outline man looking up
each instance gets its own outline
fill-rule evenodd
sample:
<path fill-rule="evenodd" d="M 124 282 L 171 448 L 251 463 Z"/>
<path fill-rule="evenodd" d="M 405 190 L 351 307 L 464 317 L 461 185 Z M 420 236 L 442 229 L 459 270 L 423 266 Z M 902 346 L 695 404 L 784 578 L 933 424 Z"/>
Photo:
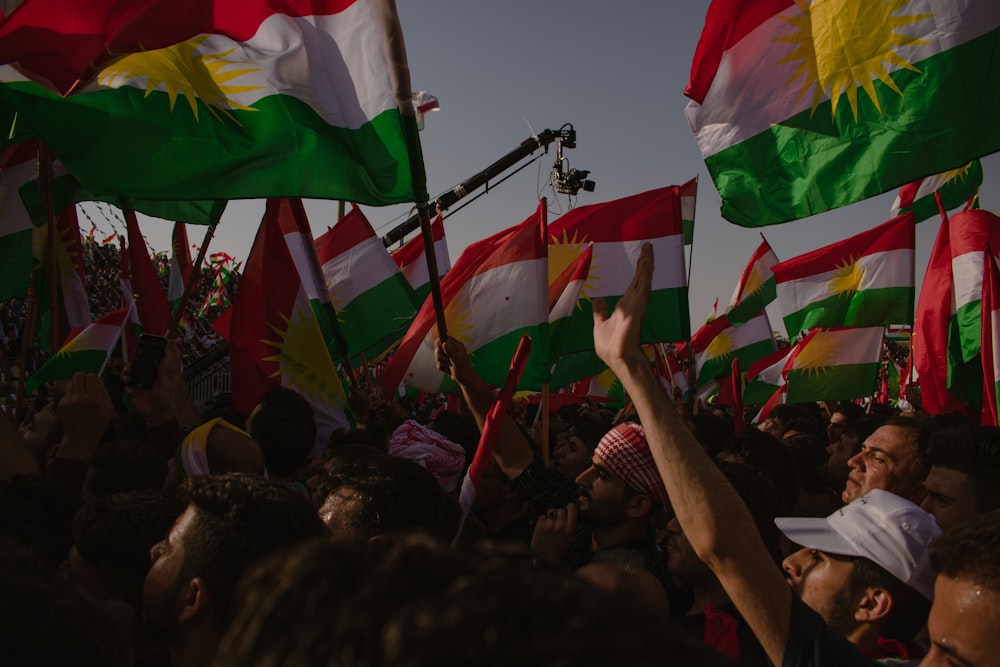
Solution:
<path fill-rule="evenodd" d="M 929 456 L 931 468 L 924 483 L 926 495 L 921 506 L 935 517 L 942 529 L 946 529 L 968 518 L 1000 507 L 1000 427 L 969 425 L 945 429 L 935 433 L 931 438 Z"/>
<path fill-rule="evenodd" d="M 916 503 L 921 503 L 924 494 L 923 482 L 929 470 L 929 464 L 927 455 L 928 435 L 917 420 L 910 418 L 895 418 L 875 430 L 863 443 L 860 452 L 848 460 L 848 465 L 851 469 L 842 496 L 843 503 L 848 503 L 865 495 L 874 488 L 888 491 Z"/>
<path fill-rule="evenodd" d="M 801 550 L 794 561 L 784 563 L 792 585 L 780 574 L 759 535 L 749 511 L 728 481 L 686 429 L 682 417 L 661 390 L 640 346 L 639 335 L 643 312 L 648 301 L 653 268 L 652 246 L 645 244 L 632 282 L 610 316 L 602 299 L 594 301 L 594 350 L 622 382 L 644 425 L 651 452 L 665 484 L 678 522 L 696 554 L 716 575 L 733 603 L 748 623 L 771 661 L 778 665 L 871 664 L 859 649 L 879 649 L 878 636 L 890 621 L 896 605 L 892 585 L 862 576 L 865 559 L 889 572 L 889 576 L 921 592 L 930 576 L 917 555 L 935 535 L 913 505 L 900 499 L 876 500 L 877 516 L 868 516 L 870 499 L 865 499 L 837 525 L 848 534 L 865 533 L 867 540 L 886 542 L 888 551 L 901 545 L 906 549 L 878 563 L 871 560 L 875 552 L 839 554 L 824 550 L 825 543 Z M 836 625 L 835 612 L 842 612 L 855 646 L 829 625 Z M 900 514 L 912 522 L 909 529 L 897 521 Z M 849 590 L 843 605 L 834 603 Z M 803 604 L 803 599 L 813 605 L 814 612 Z M 800 590 L 802 601 L 792 593 Z M 796 534 L 804 543 L 808 536 Z"/>

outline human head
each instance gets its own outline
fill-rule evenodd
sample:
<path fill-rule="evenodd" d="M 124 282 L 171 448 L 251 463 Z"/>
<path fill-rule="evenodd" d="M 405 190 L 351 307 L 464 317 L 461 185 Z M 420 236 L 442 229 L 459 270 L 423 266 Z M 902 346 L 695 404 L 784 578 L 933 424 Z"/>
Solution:
<path fill-rule="evenodd" d="M 593 453 L 601 439 L 611 428 L 611 424 L 602 421 L 590 420 L 582 420 L 570 427 L 568 439 L 554 449 L 554 464 L 556 468 L 564 477 L 574 480 L 590 466 Z"/>
<path fill-rule="evenodd" d="M 454 498 L 445 493 L 431 473 L 413 461 L 397 457 L 364 445 L 346 445 L 333 451 L 324 472 L 320 476 L 318 491 L 319 517 L 334 537 L 364 539 L 424 529 L 440 539 L 451 539 L 457 529 L 458 509 Z"/>
<path fill-rule="evenodd" d="M 98 447 L 90 463 L 83 491 L 83 497 L 104 496 L 120 492 L 148 489 L 163 489 L 167 472 L 167 460 L 156 446 L 144 440 L 130 439 L 104 441 Z"/>
<path fill-rule="evenodd" d="M 967 425 L 936 432 L 930 439 L 929 457 L 931 468 L 924 483 L 926 494 L 921 507 L 936 517 L 940 526 L 945 529 L 967 518 L 1000 507 L 1000 428 L 989 426 Z"/>
<path fill-rule="evenodd" d="M 56 401 L 45 398 L 41 398 L 28 410 L 19 426 L 19 432 L 24 442 L 31 450 L 40 464 L 44 465 L 50 453 L 63 437 L 63 428 L 56 411 L 57 405 Z"/>
<path fill-rule="evenodd" d="M 873 489 L 881 489 L 919 503 L 923 496 L 923 482 L 929 470 L 929 463 L 927 455 L 928 433 L 918 420 L 910 418 L 895 418 L 875 430 L 863 443 L 861 451 L 848 461 L 851 470 L 842 495 L 843 502 L 848 503 L 867 494 Z"/>
<path fill-rule="evenodd" d="M 846 424 L 860 419 L 864 418 L 866 414 L 864 408 L 858 404 L 847 402 L 839 402 L 832 408 L 827 429 L 827 433 L 828 439 L 830 444 L 838 442 Z"/>
<path fill-rule="evenodd" d="M 464 447 L 448 439 L 444 435 L 413 420 L 406 420 L 393 431 L 386 449 L 391 456 L 413 461 L 430 472 L 443 490 L 451 492 L 457 488 L 466 465 L 466 451 Z"/>
<path fill-rule="evenodd" d="M 649 569 L 643 555 L 639 552 L 629 549 L 606 549 L 596 553 L 587 564 L 578 569 L 576 574 L 596 588 L 603 590 L 615 590 L 631 595 L 645 607 L 649 613 L 666 618 L 670 611 L 667 593 L 662 583 Z"/>
<path fill-rule="evenodd" d="M 938 571 L 934 603 L 928 621 L 931 648 L 921 665 L 992 665 L 1000 651 L 1000 580 L 1000 509 L 994 509 L 973 519 L 963 521 L 948 529 L 931 548 L 931 562 Z"/>
<path fill-rule="evenodd" d="M 832 441 L 826 449 L 827 457 L 823 471 L 824 482 L 827 488 L 834 491 L 839 495 L 844 488 L 851 470 L 848 461 L 861 450 L 862 443 L 880 426 L 884 423 L 884 419 L 875 417 L 866 417 L 861 419 L 854 420 L 843 424 L 837 441 Z"/>
<path fill-rule="evenodd" d="M 258 475 L 263 475 L 265 471 L 263 455 L 259 446 L 245 431 L 221 418 L 215 418 L 193 429 L 185 436 L 172 462 L 172 466 L 168 474 L 167 487 L 174 488 L 182 480 L 190 477 L 234 472 Z"/>
<path fill-rule="evenodd" d="M 269 474 L 285 477 L 290 476 L 305 460 L 316 440 L 316 426 L 312 407 L 302 395 L 288 387 L 276 386 L 266 393 L 247 419 L 247 431 L 260 447 Z"/>
<path fill-rule="evenodd" d="M 877 622 L 894 630 L 896 639 L 909 640 L 923 622 L 919 612 L 932 597 L 935 574 L 927 555 L 929 545 L 940 535 L 940 530 L 931 516 L 909 501 L 886 491 L 877 489 L 824 518 L 781 518 L 774 520 L 778 527 L 790 540 L 804 548 L 785 559 L 783 566 L 794 591 L 830 624 L 845 632 L 852 624 Z M 860 617 L 856 608 L 860 599 L 867 599 L 868 616 Z"/>
<path fill-rule="evenodd" d="M 236 615 L 220 648 L 216 667 L 290 666 L 311 667 L 349 663 L 357 667 L 415 667 L 434 664 L 509 664 L 585 667 L 612 664 L 660 666 L 667 655 L 679 664 L 720 665 L 722 659 L 701 643 L 683 639 L 626 593 L 596 590 L 580 578 L 558 570 L 532 566 L 525 552 L 508 550 L 494 543 L 451 547 L 414 536 L 399 540 L 389 539 L 367 544 L 314 541 L 263 562 L 241 584 Z"/>
<path fill-rule="evenodd" d="M 152 563 L 144 585 L 143 602 L 144 617 L 150 629 L 169 640 L 175 639 L 184 624 L 201 621 L 213 624 L 221 631 L 235 585 L 248 564 L 267 554 L 310 537 L 323 534 L 323 526 L 306 498 L 288 485 L 240 473 L 191 477 L 181 485 L 179 497 L 185 508 L 164 538 L 150 552 Z"/>
<path fill-rule="evenodd" d="M 77 513 L 73 522 L 73 543 L 67 560 L 71 577 L 90 594 L 111 596 L 128 604 L 137 612 L 141 610 L 144 581 L 150 567 L 150 549 L 163 538 L 183 509 L 177 500 L 158 490 L 144 490 L 115 493 L 91 498 Z"/>
<path fill-rule="evenodd" d="M 635 423 L 625 422 L 615 426 L 602 437 L 594 453 L 591 466 L 577 477 L 576 481 L 581 493 L 579 504 L 581 517 L 592 525 L 605 527 L 620 525 L 629 520 L 645 520 L 653 509 L 667 503 L 666 491 L 655 465 L 641 426 Z"/>

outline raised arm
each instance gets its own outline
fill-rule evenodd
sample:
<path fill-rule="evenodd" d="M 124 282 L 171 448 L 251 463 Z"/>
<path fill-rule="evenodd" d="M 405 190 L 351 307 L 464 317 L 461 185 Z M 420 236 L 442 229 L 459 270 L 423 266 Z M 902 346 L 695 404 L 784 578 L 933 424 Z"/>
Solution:
<path fill-rule="evenodd" d="M 643 248 L 632 283 L 609 316 L 603 299 L 594 302 L 594 341 L 597 354 L 617 376 L 634 403 L 656 464 L 681 527 L 700 559 L 712 569 L 774 663 L 781 664 L 788 633 L 792 593 L 757 532 L 752 517 L 736 491 L 695 439 L 685 424 L 680 413 L 661 390 L 640 346 L 639 331 L 649 295 L 654 263 L 652 247 L 647 243 Z"/>
<path fill-rule="evenodd" d="M 441 371 L 449 374 L 460 387 L 465 401 L 481 430 L 488 412 L 495 400 L 493 389 L 480 378 L 473 368 L 464 345 L 454 338 L 450 338 L 445 342 L 435 340 L 435 354 L 437 366 Z M 505 415 L 502 428 L 495 444 L 494 457 L 502 472 L 510 479 L 515 479 L 534 462 L 534 455 L 530 442 L 509 417 Z"/>

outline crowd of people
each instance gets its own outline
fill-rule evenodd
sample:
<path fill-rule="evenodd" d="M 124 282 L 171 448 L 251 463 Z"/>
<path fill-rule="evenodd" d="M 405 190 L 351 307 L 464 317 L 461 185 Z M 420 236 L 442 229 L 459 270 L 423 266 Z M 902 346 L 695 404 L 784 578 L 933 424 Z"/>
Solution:
<path fill-rule="evenodd" d="M 249 666 L 548 665 L 864 665 L 870 663 L 992 666 L 1000 647 L 1000 429 L 976 425 L 957 415 L 892 414 L 842 402 L 778 406 L 765 423 L 737 432 L 731 414 L 675 402 L 665 394 L 637 340 L 655 260 L 646 246 L 631 286 L 610 314 L 595 302 L 594 346 L 630 396 L 632 411 L 615 415 L 587 401 L 558 408 L 548 420 L 537 419 L 537 406 L 517 406 L 499 422 L 495 446 L 471 500 L 463 483 L 497 392 L 479 378 L 464 346 L 454 338 L 435 342 L 436 362 L 461 388 L 461 408 L 382 396 L 356 385 L 348 388 L 353 427 L 319 444 L 310 403 L 291 389 L 276 387 L 247 415 L 220 401 L 200 411 L 184 385 L 182 348 L 171 341 L 152 388 L 123 387 L 120 380 L 81 373 L 38 400 L 21 425 L 0 417 L 0 630 L 10 664 Z"/>
<path fill-rule="evenodd" d="M 230 257 L 207 261 L 202 268 L 201 278 L 185 307 L 186 314 L 176 338 L 184 363 L 188 365 L 215 349 L 224 341 L 211 327 L 216 319 L 232 302 L 240 277 L 239 267 Z M 123 307 L 121 272 L 120 246 L 111 238 L 101 241 L 85 236 L 82 241 L 86 292 L 92 320 Z M 17 379 L 21 371 L 24 327 L 28 319 L 28 297 L 21 297 L 0 302 L 0 394 L 3 398 L 0 408 L 7 413 L 14 414 Z M 24 363 L 26 376 L 30 376 L 50 355 L 37 333 L 27 347 Z M 151 259 L 165 292 L 169 286 L 170 258 L 165 252 L 152 254 Z"/>

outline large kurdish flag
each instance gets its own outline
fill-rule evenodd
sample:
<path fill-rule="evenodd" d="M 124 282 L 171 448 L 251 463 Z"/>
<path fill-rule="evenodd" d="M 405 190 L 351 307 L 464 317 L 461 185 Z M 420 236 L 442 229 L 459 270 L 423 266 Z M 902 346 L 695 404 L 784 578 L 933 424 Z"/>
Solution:
<path fill-rule="evenodd" d="M 875 195 L 931 174 L 959 167 L 972 159 L 1000 150 L 1000 95 L 1000 17 L 995 0 L 879 0 L 713 0 L 693 61 L 690 81 L 685 93 L 692 100 L 685 111 L 722 200 L 722 216 L 741 226 L 758 226 L 798 219 Z"/>
<path fill-rule="evenodd" d="M 783 371 L 787 388 L 787 402 L 795 403 L 825 400 L 844 400 L 873 395 L 880 363 L 884 327 L 839 328 L 813 330 L 795 346 L 789 355 Z"/>
<path fill-rule="evenodd" d="M 357 365 L 362 354 L 371 361 L 383 354 L 402 337 L 416 313 L 415 298 L 411 287 L 361 211 L 355 206 L 345 217 L 338 221 L 334 227 L 316 239 L 316 250 L 333 306 L 336 310 L 341 332 L 346 340 L 352 363 Z"/>
<path fill-rule="evenodd" d="M 0 62 L 17 62 L 28 71 L 69 87 L 74 73 L 87 78 L 86 63 L 108 61 L 87 51 L 94 41 L 127 55 L 105 64 L 94 80 L 66 99 L 49 93 L 34 83 L 12 82 L 0 87 L 5 106 L 18 112 L 18 131 L 39 137 L 90 192 L 148 199 L 205 199 L 298 196 L 341 199 L 376 205 L 427 200 L 424 175 L 410 99 L 410 85 L 401 33 L 391 0 L 325 0 L 280 3 L 280 11 L 264 0 L 170 3 L 146 0 L 138 13 L 123 14 L 123 3 L 99 2 L 83 13 L 62 0 L 26 2 L 0 25 Z M 77 45 L 88 55 L 78 59 Z"/>
<path fill-rule="evenodd" d="M 776 279 L 778 300 L 781 306 L 788 335 L 792 339 L 802 330 L 817 327 L 888 325 L 913 322 L 915 228 L 912 214 L 905 214 L 855 236 L 774 265 L 772 269 Z"/>

